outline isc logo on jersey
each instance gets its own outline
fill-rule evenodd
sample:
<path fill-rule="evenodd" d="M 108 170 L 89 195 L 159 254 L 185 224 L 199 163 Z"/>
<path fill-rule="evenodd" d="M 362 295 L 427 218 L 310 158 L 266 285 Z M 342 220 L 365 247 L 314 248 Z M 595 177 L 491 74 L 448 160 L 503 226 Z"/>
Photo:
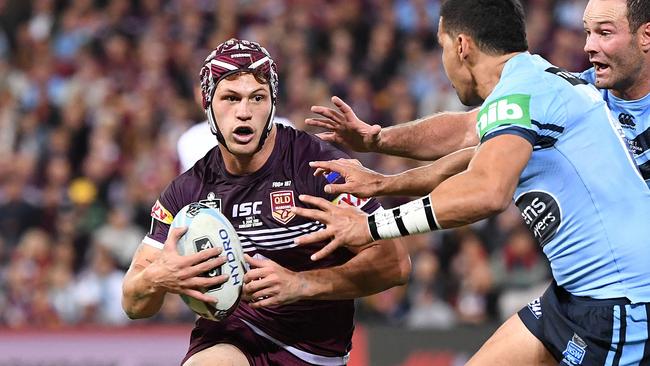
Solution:
<path fill-rule="evenodd" d="M 215 277 L 227 272 L 229 276 L 228 281 L 221 285 L 205 289 L 204 293 L 218 300 L 215 305 L 202 302 L 186 296 L 181 296 L 185 303 L 196 313 L 205 318 L 216 321 L 224 319 L 236 309 L 240 299 L 246 266 L 243 259 L 243 253 L 238 235 L 231 224 L 217 209 L 195 202 L 186 206 L 178 212 L 171 224 L 170 230 L 175 227 L 188 227 L 187 232 L 182 236 L 177 245 L 177 251 L 182 255 L 188 255 L 215 247 L 220 247 L 227 261 L 222 266 L 202 275 L 206 277 Z"/>
<path fill-rule="evenodd" d="M 488 132 L 500 126 L 517 125 L 527 128 L 531 128 L 530 107 L 530 95 L 522 94 L 512 94 L 498 99 L 490 103 L 485 107 L 481 109 L 478 115 L 477 132 L 480 139 Z"/>

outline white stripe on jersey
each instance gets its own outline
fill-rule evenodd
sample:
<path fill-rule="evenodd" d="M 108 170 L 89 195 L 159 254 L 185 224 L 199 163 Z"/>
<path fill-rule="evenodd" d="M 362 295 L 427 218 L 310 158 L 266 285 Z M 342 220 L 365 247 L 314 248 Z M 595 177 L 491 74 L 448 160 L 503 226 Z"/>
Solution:
<path fill-rule="evenodd" d="M 266 234 L 274 232 L 289 231 L 293 231 L 298 229 L 315 225 L 320 224 L 321 223 L 317 221 L 314 221 L 295 226 L 287 227 L 283 227 L 267 229 L 253 230 L 247 231 L 243 231 L 238 234 L 244 233 L 248 235 Z"/>
<path fill-rule="evenodd" d="M 309 223 L 287 228 L 280 228 L 250 231 L 242 231 L 238 232 L 243 250 L 251 249 L 255 247 L 267 250 L 277 250 L 291 248 L 297 246 L 294 242 L 295 238 L 306 234 L 324 229 L 325 225 L 318 222 L 311 222 Z M 271 235 L 262 235 L 270 232 L 279 232 L 279 233 Z M 252 232 L 257 233 L 257 235 L 248 235 Z M 281 232 L 277 229 L 283 229 L 284 232 Z"/>

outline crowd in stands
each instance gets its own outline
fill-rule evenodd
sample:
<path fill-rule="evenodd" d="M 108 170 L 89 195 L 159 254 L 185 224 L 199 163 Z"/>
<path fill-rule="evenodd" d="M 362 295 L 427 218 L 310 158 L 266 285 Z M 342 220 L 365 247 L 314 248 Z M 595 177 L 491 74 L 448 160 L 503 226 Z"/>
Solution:
<path fill-rule="evenodd" d="M 349 102 L 362 120 L 387 126 L 436 112 L 463 109 L 442 69 L 436 38 L 439 0 L 137 0 L 0 0 L 0 327 L 58 327 L 93 324 L 129 325 L 120 305 L 122 275 L 150 225 L 150 209 L 158 195 L 179 171 L 176 143 L 183 131 L 205 119 L 194 94 L 202 61 L 213 47 L 233 36 L 258 41 L 270 51 L 279 66 L 280 90 L 277 115 L 290 119 L 297 128 L 319 133 L 303 124 L 313 105 L 327 105 L 334 94 Z M 540 293 L 550 278 L 548 264 L 513 206 L 501 215 L 464 228 L 406 238 L 414 265 L 410 284 L 359 300 L 358 320 L 420 328 L 448 328 L 463 324 L 481 324 L 507 317 Z M 525 0 L 530 50 L 571 71 L 581 71 L 588 67 L 583 45 L 582 16 L 585 0 Z M 352 153 L 367 166 L 384 173 L 395 173 L 423 164 L 409 159 Z M 163 312 L 147 322 L 187 322 L 194 318 L 178 296 L 168 296 Z M 405 199 L 380 199 L 386 208 L 405 203 Z"/>

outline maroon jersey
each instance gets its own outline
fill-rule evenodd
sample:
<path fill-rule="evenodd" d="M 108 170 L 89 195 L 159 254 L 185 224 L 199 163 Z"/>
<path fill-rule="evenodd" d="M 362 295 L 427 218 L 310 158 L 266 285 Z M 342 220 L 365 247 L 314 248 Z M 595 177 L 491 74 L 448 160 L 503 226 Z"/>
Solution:
<path fill-rule="evenodd" d="M 337 196 L 325 193 L 323 189 L 328 182 L 321 176 L 313 177 L 313 169 L 308 165 L 309 161 L 348 158 L 346 154 L 315 137 L 289 127 L 278 125 L 274 149 L 267 162 L 255 173 L 247 176 L 233 176 L 226 171 L 220 150 L 216 146 L 189 170 L 175 179 L 164 191 L 152 209 L 152 229 L 145 239 L 145 243 L 161 248 L 167 236 L 169 227 L 174 215 L 187 204 L 198 201 L 218 208 L 230 220 L 240 237 L 243 249 L 247 254 L 266 257 L 293 271 L 303 271 L 343 264 L 353 256 L 347 249 L 340 249 L 328 258 L 315 262 L 310 259 L 311 254 L 323 247 L 325 243 L 297 247 L 293 240 L 300 235 L 324 229 L 324 225 L 290 213 L 291 206 L 307 207 L 297 199 L 300 194 L 318 196 L 334 202 L 344 202 L 355 205 L 368 213 L 373 212 L 380 207 L 376 199 L 365 200 L 346 194 Z M 259 309 L 251 309 L 246 302 L 241 302 L 235 312 L 223 322 L 241 319 L 258 334 L 309 354 L 328 357 L 341 357 L 346 355 L 351 348 L 354 308 L 353 300 L 337 301 L 301 301 L 283 306 Z M 201 321 L 198 326 L 209 326 L 213 322 Z"/>

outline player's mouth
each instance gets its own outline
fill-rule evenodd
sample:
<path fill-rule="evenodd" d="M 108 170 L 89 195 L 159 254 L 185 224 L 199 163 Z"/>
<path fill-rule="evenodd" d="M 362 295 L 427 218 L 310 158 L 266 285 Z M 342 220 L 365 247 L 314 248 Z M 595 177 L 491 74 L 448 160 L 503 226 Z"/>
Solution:
<path fill-rule="evenodd" d="M 592 61 L 592 63 L 594 66 L 595 72 L 597 76 L 602 75 L 605 73 L 609 72 L 610 68 L 608 64 L 605 64 L 600 62 Z"/>
<path fill-rule="evenodd" d="M 233 135 L 235 142 L 242 144 L 246 144 L 250 142 L 253 138 L 254 136 L 254 132 L 252 128 L 247 126 L 240 126 L 234 129 Z"/>

